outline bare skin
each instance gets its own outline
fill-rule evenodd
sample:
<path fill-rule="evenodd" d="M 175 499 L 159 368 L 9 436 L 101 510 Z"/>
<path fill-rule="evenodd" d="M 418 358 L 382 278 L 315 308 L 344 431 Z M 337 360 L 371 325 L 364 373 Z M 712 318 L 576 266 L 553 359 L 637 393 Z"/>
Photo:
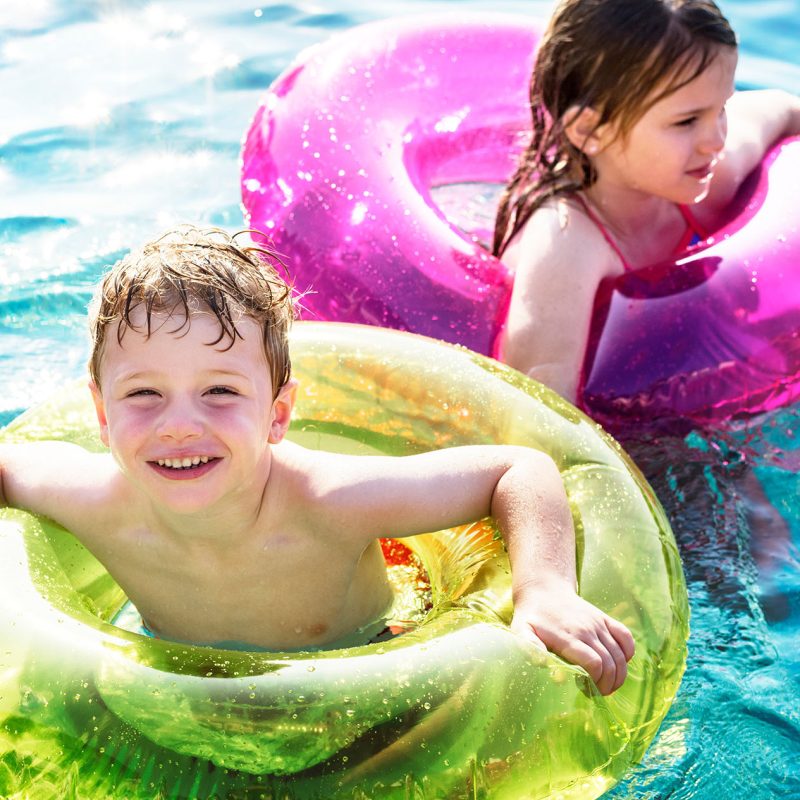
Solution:
<path fill-rule="evenodd" d="M 564 488 L 554 462 L 541 452 L 512 446 L 462 447 L 403 458 L 334 455 L 307 450 L 285 440 L 297 387 L 292 380 L 274 397 L 258 325 L 246 318 L 239 325 L 244 337 L 228 349 L 207 344 L 218 337 L 218 325 L 209 315 L 193 313 L 189 328 L 174 332 L 182 320 L 156 316 L 151 337 L 127 328 L 121 346 L 111 334 L 101 361 L 101 387 L 92 386 L 102 438 L 111 454 L 92 454 L 68 443 L 50 442 L 1 447 L 3 502 L 51 517 L 70 530 L 107 566 L 155 633 L 173 639 L 203 643 L 235 641 L 270 648 L 297 648 L 329 643 L 382 615 L 392 599 L 377 537 L 401 537 L 494 516 L 504 536 L 512 564 L 515 607 L 512 628 L 538 647 L 545 647 L 586 668 L 602 693 L 611 693 L 623 683 L 635 647 L 628 629 L 579 597 L 575 590 L 575 538 Z"/>
<path fill-rule="evenodd" d="M 696 79 L 651 106 L 626 135 L 621 135 L 613 122 L 595 129 L 598 115 L 590 108 L 567 119 L 567 136 L 592 160 L 598 179 L 583 195 L 616 243 L 633 270 L 670 257 L 684 235 L 686 224 L 677 204 L 689 205 L 696 220 L 708 231 L 718 227 L 739 187 L 774 142 L 785 136 L 800 134 L 800 98 L 778 90 L 733 92 L 737 56 L 734 49 L 721 46 L 716 57 Z M 596 295 L 602 281 L 625 273 L 619 257 L 575 198 L 560 198 L 538 209 L 502 256 L 516 274 L 502 348 L 503 360 L 558 392 L 572 403 L 576 402 Z M 755 547 L 763 549 L 766 541 L 784 548 L 791 539 L 786 522 L 770 504 L 755 474 L 740 488 L 747 501 L 760 509 L 759 515 L 751 515 Z"/>
<path fill-rule="evenodd" d="M 690 205 L 693 214 L 706 229 L 718 225 L 741 183 L 761 159 L 769 146 L 782 136 L 800 133 L 800 98 L 775 90 L 732 93 L 737 51 L 721 46 L 718 55 L 696 79 L 651 106 L 625 136 L 620 134 L 614 122 L 595 128 L 598 117 L 592 108 L 568 110 L 565 122 L 570 140 L 587 154 L 597 171 L 597 181 L 583 195 L 603 223 L 633 269 L 668 258 L 682 238 L 686 225 L 677 204 Z M 502 349 L 503 361 L 549 386 L 575 403 L 595 298 L 601 281 L 624 274 L 620 259 L 574 197 L 552 201 L 536 211 L 502 257 L 516 274 Z"/>

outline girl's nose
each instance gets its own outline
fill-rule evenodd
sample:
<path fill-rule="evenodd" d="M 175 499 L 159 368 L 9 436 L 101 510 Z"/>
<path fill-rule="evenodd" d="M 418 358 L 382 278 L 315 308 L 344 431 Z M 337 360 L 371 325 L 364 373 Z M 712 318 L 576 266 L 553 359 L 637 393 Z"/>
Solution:
<path fill-rule="evenodd" d="M 709 125 L 702 140 L 701 147 L 703 152 L 716 155 L 723 150 L 727 134 L 727 117 L 723 113 L 719 118 Z"/>
<path fill-rule="evenodd" d="M 161 439 L 171 439 L 177 441 L 198 438 L 203 434 L 203 423 L 190 402 L 172 401 L 164 410 L 158 422 L 156 433 Z"/>

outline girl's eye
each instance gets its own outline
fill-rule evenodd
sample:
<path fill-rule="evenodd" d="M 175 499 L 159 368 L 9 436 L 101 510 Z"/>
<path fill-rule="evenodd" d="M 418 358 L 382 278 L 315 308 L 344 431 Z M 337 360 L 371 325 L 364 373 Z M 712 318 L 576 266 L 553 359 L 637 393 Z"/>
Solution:
<path fill-rule="evenodd" d="M 680 120 L 675 124 L 679 127 L 689 127 L 697 120 L 697 116 L 693 116 Z"/>

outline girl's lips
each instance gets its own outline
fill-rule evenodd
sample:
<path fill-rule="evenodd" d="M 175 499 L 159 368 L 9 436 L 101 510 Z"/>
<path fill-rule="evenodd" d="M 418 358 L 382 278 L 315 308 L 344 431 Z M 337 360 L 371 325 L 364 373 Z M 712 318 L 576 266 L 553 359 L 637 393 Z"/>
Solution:
<path fill-rule="evenodd" d="M 177 468 L 159 464 L 158 461 L 147 461 L 148 464 L 157 474 L 170 480 L 175 480 L 179 481 L 190 480 L 202 477 L 215 468 L 221 459 L 213 457 L 209 457 L 207 461 L 186 467 Z"/>
<path fill-rule="evenodd" d="M 687 172 L 688 175 L 696 179 L 701 180 L 712 176 L 715 164 L 712 162 L 701 167 Z"/>

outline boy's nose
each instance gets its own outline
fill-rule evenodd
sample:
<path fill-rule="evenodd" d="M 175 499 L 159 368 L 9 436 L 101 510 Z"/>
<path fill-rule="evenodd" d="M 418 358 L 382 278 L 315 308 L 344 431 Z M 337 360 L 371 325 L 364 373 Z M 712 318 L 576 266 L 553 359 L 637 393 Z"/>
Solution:
<path fill-rule="evenodd" d="M 195 438 L 199 438 L 202 434 L 203 428 L 200 418 L 193 410 L 190 404 L 174 402 L 166 408 L 157 425 L 157 435 L 163 439 L 172 439 L 178 441 Z"/>

